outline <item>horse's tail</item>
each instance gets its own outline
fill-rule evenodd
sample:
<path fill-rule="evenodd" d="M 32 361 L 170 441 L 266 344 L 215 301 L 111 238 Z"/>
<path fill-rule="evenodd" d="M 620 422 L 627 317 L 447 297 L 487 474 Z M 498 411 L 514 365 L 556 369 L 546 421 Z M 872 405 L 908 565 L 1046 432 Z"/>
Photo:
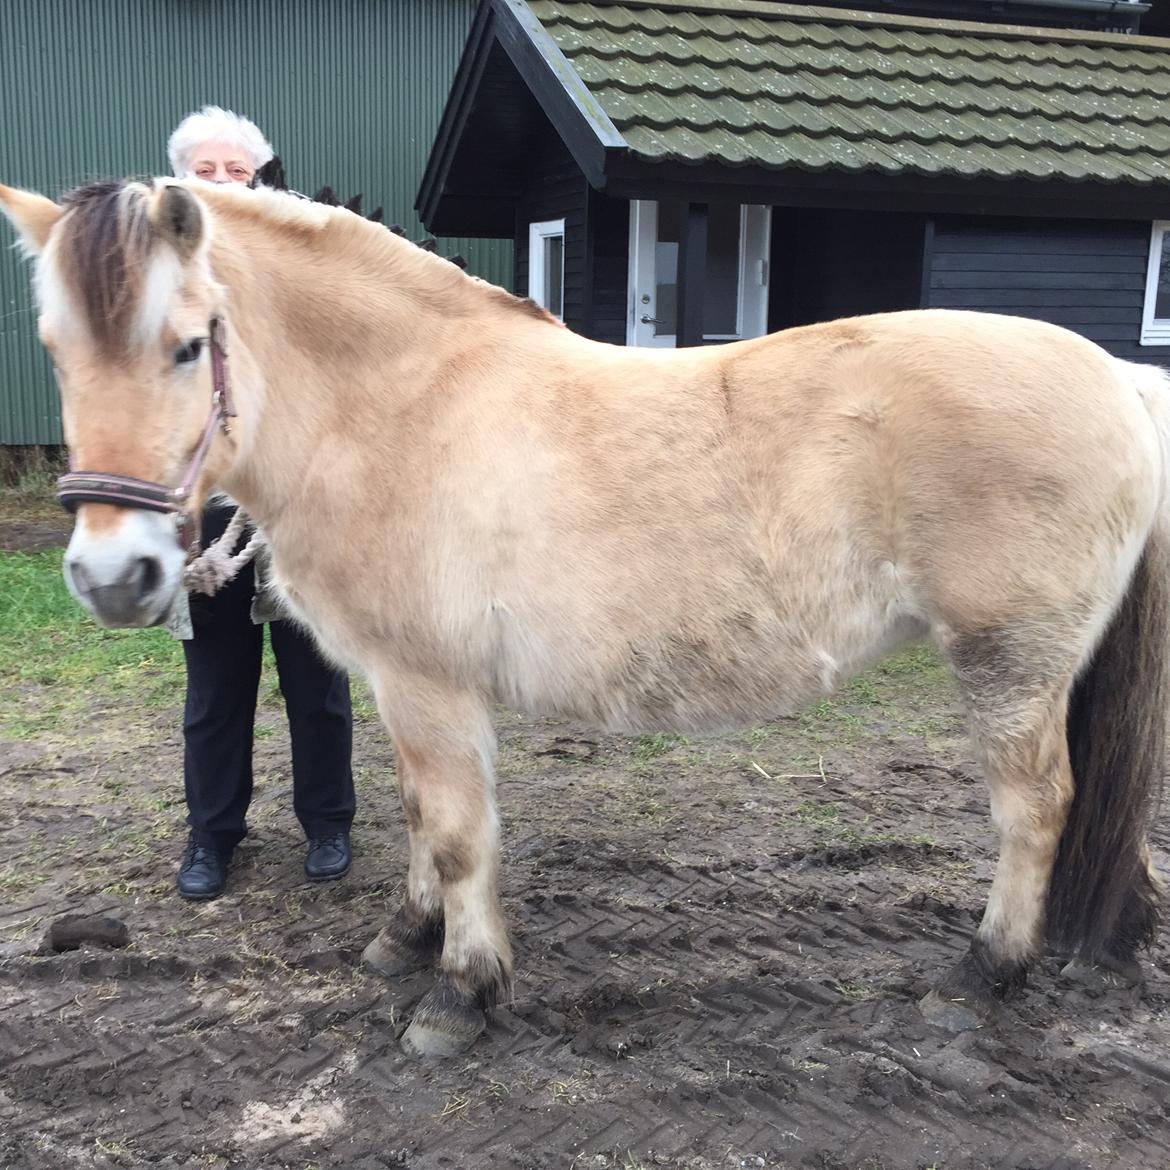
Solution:
<path fill-rule="evenodd" d="M 1121 363 L 1124 378 L 1140 393 L 1158 433 L 1162 451 L 1161 503 L 1153 526 L 1121 604 L 1070 694 L 1066 733 L 1074 784 L 1074 796 L 1055 862 L 1048 896 L 1047 925 L 1049 940 L 1057 950 L 1108 966 L 1129 966 L 1138 948 L 1152 943 L 1158 923 L 1162 889 L 1152 867 L 1147 841 L 1148 823 L 1160 798 L 1166 759 L 1167 716 L 1170 705 L 1170 377 L 1160 369 Z"/>

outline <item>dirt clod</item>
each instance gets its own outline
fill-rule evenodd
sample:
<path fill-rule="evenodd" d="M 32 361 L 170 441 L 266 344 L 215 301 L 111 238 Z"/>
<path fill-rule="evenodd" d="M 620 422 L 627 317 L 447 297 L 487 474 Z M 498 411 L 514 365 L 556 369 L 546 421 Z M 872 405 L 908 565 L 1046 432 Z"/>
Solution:
<path fill-rule="evenodd" d="M 87 944 L 110 948 L 122 948 L 129 945 L 130 933 L 126 923 L 114 917 L 98 915 L 69 915 L 57 919 L 51 923 L 45 935 L 44 944 L 46 951 L 61 952 L 77 950 Z"/>

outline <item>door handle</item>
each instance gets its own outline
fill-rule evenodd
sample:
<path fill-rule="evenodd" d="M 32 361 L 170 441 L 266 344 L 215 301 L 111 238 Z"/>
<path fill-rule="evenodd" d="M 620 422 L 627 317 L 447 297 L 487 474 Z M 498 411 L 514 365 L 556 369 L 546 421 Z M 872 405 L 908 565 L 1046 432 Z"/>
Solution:
<path fill-rule="evenodd" d="M 643 314 L 640 318 L 640 323 L 647 325 L 657 325 L 666 323 L 664 319 L 658 319 L 650 317 L 649 315 Z"/>

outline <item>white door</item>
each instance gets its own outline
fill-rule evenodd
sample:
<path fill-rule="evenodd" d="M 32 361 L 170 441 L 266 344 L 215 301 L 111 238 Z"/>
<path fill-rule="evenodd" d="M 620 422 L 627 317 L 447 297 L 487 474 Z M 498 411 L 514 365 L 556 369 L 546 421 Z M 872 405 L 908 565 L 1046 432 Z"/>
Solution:
<path fill-rule="evenodd" d="M 704 339 L 709 341 L 732 340 L 760 336 L 767 331 L 767 294 L 771 207 L 758 205 L 711 204 L 709 208 L 706 276 L 704 288 Z M 628 345 L 675 347 L 679 248 L 686 211 L 686 204 L 635 200 L 630 206 Z"/>

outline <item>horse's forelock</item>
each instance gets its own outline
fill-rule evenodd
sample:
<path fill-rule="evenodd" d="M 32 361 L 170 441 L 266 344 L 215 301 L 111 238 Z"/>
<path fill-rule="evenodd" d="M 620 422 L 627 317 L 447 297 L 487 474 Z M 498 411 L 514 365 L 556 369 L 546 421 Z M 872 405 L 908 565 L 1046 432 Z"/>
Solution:
<path fill-rule="evenodd" d="M 148 216 L 148 188 L 141 183 L 102 181 L 82 186 L 66 194 L 61 201 L 65 209 L 53 259 L 62 283 L 69 289 L 76 306 L 80 309 L 99 348 L 111 356 L 124 352 L 138 332 L 134 326 L 156 240 Z"/>

